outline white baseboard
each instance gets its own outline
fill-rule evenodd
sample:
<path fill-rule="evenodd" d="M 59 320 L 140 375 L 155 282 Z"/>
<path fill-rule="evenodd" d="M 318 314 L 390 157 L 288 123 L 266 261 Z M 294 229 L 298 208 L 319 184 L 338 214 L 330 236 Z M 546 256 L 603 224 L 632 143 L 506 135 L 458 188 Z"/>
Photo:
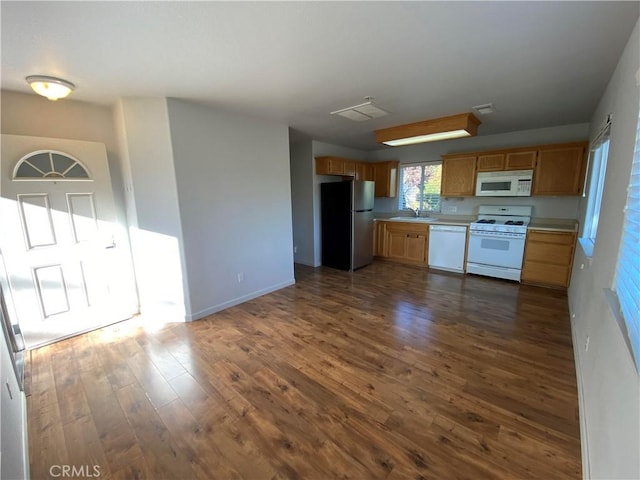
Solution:
<path fill-rule="evenodd" d="M 297 259 L 295 259 L 294 262 L 295 263 L 303 265 L 313 267 L 317 267 L 315 266 L 313 260 Z"/>
<path fill-rule="evenodd" d="M 589 447 L 587 428 L 585 404 L 582 377 L 581 358 L 579 350 L 580 346 L 578 342 L 573 310 L 569 304 L 570 314 L 570 322 L 574 355 L 574 360 L 576 372 L 576 377 L 578 392 L 578 400 L 580 427 L 582 467 L 582 475 L 583 479 L 588 480 L 591 478 L 590 470 Z"/>
<path fill-rule="evenodd" d="M 290 279 L 290 280 L 259 290 L 207 308 L 195 313 L 185 316 L 186 321 L 193 321 L 198 320 L 212 314 L 226 309 L 253 299 L 278 290 L 295 284 L 295 279 Z"/>

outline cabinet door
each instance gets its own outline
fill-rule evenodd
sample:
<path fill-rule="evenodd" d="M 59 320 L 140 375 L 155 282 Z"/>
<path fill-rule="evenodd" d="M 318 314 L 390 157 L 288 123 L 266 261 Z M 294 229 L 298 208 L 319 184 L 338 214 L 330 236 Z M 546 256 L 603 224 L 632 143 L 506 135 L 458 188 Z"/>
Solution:
<path fill-rule="evenodd" d="M 541 149 L 538 154 L 538 158 L 533 181 L 533 195 L 578 195 L 582 192 L 585 170 L 585 148 L 583 144 L 578 146 L 558 146 L 551 148 Z"/>
<path fill-rule="evenodd" d="M 396 197 L 397 193 L 398 169 L 398 161 L 375 162 L 373 170 L 375 185 L 375 197 Z"/>
<path fill-rule="evenodd" d="M 395 231 L 391 229 L 387 229 L 386 240 L 386 255 L 388 258 L 404 260 L 406 257 L 406 233 L 401 231 Z"/>
<path fill-rule="evenodd" d="M 355 179 L 357 180 L 370 181 L 374 181 L 373 166 L 371 163 L 363 162 L 356 162 L 355 167 Z"/>
<path fill-rule="evenodd" d="M 443 159 L 441 194 L 443 196 L 473 196 L 475 192 L 476 164 L 477 156 L 456 156 L 454 157 L 447 157 Z"/>
<path fill-rule="evenodd" d="M 505 163 L 505 154 L 489 154 L 487 155 L 479 155 L 477 161 L 477 171 L 499 171 L 504 169 Z"/>
<path fill-rule="evenodd" d="M 420 264 L 427 264 L 427 239 L 426 235 L 418 234 L 406 234 L 406 240 L 405 255 L 407 260 Z"/>
<path fill-rule="evenodd" d="M 374 256 L 385 257 L 386 255 L 385 251 L 386 223 L 377 221 L 375 224 L 374 235 Z"/>
<path fill-rule="evenodd" d="M 505 163 L 505 170 L 529 170 L 534 168 L 536 160 L 537 155 L 537 151 L 533 150 L 532 151 L 516 152 L 507 153 Z"/>
<path fill-rule="evenodd" d="M 343 160 L 343 169 L 342 173 L 345 175 L 350 176 L 355 176 L 356 172 L 356 162 L 351 160 L 345 160 L 347 159 Z"/>
<path fill-rule="evenodd" d="M 336 157 L 327 157 L 316 157 L 316 174 L 321 175 L 344 175 L 344 159 Z"/>

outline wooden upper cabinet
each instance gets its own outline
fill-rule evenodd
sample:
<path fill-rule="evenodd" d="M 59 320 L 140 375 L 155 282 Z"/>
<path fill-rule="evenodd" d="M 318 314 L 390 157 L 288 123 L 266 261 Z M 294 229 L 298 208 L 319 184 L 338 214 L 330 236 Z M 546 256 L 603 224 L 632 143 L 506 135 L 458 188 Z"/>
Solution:
<path fill-rule="evenodd" d="M 373 163 L 373 170 L 375 185 L 375 197 L 396 197 L 397 193 L 398 173 L 399 161 L 384 161 L 382 162 Z"/>
<path fill-rule="evenodd" d="M 344 174 L 344 159 L 338 157 L 325 156 L 321 157 L 316 157 L 316 174 L 321 175 L 340 175 Z"/>
<path fill-rule="evenodd" d="M 329 156 L 315 157 L 316 163 L 316 175 L 338 175 L 348 177 L 353 177 L 357 180 L 363 180 L 374 181 L 374 164 L 370 162 L 363 162 L 345 158 Z"/>
<path fill-rule="evenodd" d="M 488 154 L 486 155 L 479 155 L 477 159 L 477 172 L 488 171 L 496 171 L 503 170 L 505 166 L 505 154 Z"/>
<path fill-rule="evenodd" d="M 344 159 L 343 162 L 343 174 L 347 176 L 355 176 L 356 174 L 356 162 L 353 160 Z"/>
<path fill-rule="evenodd" d="M 375 180 L 374 179 L 374 168 L 372 163 L 364 162 L 356 162 L 355 167 L 355 180 L 371 181 Z"/>
<path fill-rule="evenodd" d="M 538 157 L 533 180 L 532 195 L 580 195 L 582 191 L 586 167 L 586 143 L 581 142 L 572 144 L 556 145 L 541 147 L 538 152 Z"/>
<path fill-rule="evenodd" d="M 519 150 L 513 151 L 505 151 L 493 153 L 488 153 L 478 154 L 477 163 L 477 172 L 487 172 L 507 170 L 527 170 L 534 169 L 537 155 L 537 150 L 533 150 L 523 151 Z"/>
<path fill-rule="evenodd" d="M 528 151 L 507 152 L 505 155 L 505 170 L 529 170 L 534 169 L 536 162 L 537 154 L 537 150 L 532 150 Z"/>
<path fill-rule="evenodd" d="M 477 156 L 462 155 L 447 155 L 443 156 L 442 178 L 441 185 L 441 196 L 473 196 L 475 192 L 476 166 Z"/>

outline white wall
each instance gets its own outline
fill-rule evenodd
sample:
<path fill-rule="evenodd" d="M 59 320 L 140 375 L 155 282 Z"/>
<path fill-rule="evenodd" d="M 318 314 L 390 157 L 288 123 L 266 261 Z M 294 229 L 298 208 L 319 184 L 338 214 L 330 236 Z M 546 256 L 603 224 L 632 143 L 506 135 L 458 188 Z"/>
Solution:
<path fill-rule="evenodd" d="M 377 160 L 399 160 L 402 164 L 438 160 L 445 154 L 505 148 L 588 140 L 589 124 L 575 124 L 494 135 L 482 136 L 402 147 L 386 148 L 373 152 L 372 157 Z M 476 215 L 478 205 L 534 205 L 534 217 L 577 219 L 579 197 L 535 197 L 525 198 L 455 197 L 442 200 L 442 214 Z M 397 211 L 397 199 L 377 198 L 374 211 L 391 213 Z"/>
<path fill-rule="evenodd" d="M 612 286 L 623 225 L 623 208 L 625 204 L 633 156 L 640 100 L 638 83 L 640 50 L 639 24 L 634 31 L 592 119 L 591 140 L 608 114 L 613 113 L 609 154 L 599 225 L 593 255 L 590 260 L 579 246 L 577 249 L 569 295 L 570 308 L 575 317 L 572 321 L 581 404 L 581 425 L 587 470 L 593 478 L 611 479 L 640 478 L 640 379 L 620 329 L 605 298 L 603 290 Z M 580 219 L 584 218 L 586 200 L 579 205 Z M 589 349 L 584 348 L 589 337 Z"/>
<path fill-rule="evenodd" d="M 235 115 L 212 108 L 169 98 L 168 107 L 175 173 L 192 312 L 190 318 L 195 319 L 294 283 L 288 127 Z"/>
<path fill-rule="evenodd" d="M 142 313 L 158 316 L 158 321 L 174 321 L 188 319 L 191 314 L 185 265 L 181 223 L 171 141 L 167 103 L 165 98 L 127 98 L 119 101 L 115 109 L 116 122 L 122 158 L 129 226 L 132 249 Z"/>
<path fill-rule="evenodd" d="M 313 215 L 314 209 L 313 205 L 314 161 L 312 154 L 312 143 L 310 139 L 297 141 L 290 144 L 291 193 L 292 197 L 292 221 L 293 231 L 294 261 L 305 265 L 314 266 L 314 219 Z"/>

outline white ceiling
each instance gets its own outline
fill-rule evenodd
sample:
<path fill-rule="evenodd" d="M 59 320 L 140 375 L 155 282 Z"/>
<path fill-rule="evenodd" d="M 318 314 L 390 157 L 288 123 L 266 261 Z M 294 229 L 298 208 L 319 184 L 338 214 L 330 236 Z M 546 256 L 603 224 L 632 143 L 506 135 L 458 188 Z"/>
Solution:
<path fill-rule="evenodd" d="M 374 140 L 374 129 L 469 111 L 472 106 L 492 102 L 497 112 L 481 118 L 480 135 L 566 124 L 588 122 L 640 14 L 640 2 L 108 2 L 1 2 L 2 89 L 29 92 L 24 77 L 40 73 L 62 77 L 78 85 L 72 99 L 108 105 L 123 96 L 169 96 L 200 102 L 287 125 L 318 140 L 364 149 L 381 148 Z M 328 112 L 364 102 L 364 96 L 373 96 L 375 103 L 391 114 L 368 122 L 353 122 Z"/>

